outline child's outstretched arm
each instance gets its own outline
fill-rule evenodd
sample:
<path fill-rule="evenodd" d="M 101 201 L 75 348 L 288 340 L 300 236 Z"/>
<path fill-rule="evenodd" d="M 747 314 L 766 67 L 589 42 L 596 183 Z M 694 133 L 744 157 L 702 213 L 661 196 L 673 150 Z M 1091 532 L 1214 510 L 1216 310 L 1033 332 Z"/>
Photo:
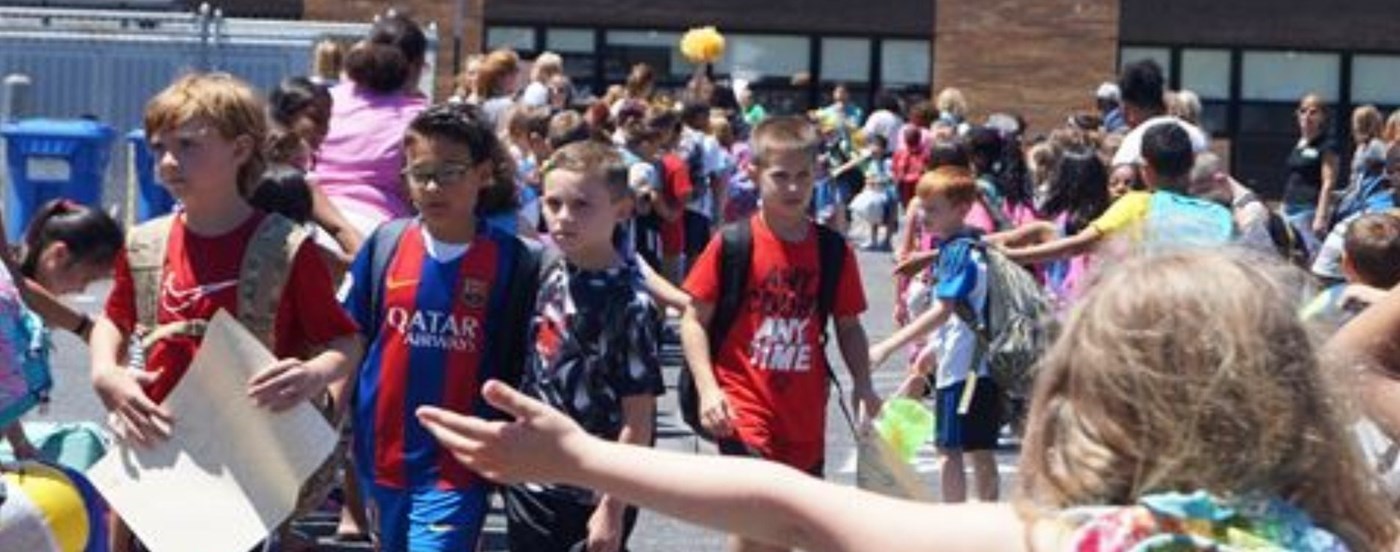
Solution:
<path fill-rule="evenodd" d="M 1049 221 L 1035 220 L 1006 231 L 989 234 L 984 237 L 985 241 L 1007 247 L 1022 247 L 1049 242 L 1055 239 L 1057 232 L 1055 225 Z"/>
<path fill-rule="evenodd" d="M 820 481 L 778 464 L 750 459 L 689 455 L 612 443 L 589 436 L 567 417 L 497 382 L 489 382 L 482 392 L 487 401 L 516 419 L 512 422 L 491 422 L 427 407 L 418 409 L 418 418 L 456 458 L 486 477 L 503 482 L 559 482 L 595 489 L 644 508 L 655 510 L 681 519 L 766 542 L 816 551 L 940 551 L 1019 552 L 1025 550 L 1026 525 L 1007 504 L 937 505 L 899 500 Z"/>
<path fill-rule="evenodd" d="M 848 316 L 835 319 L 839 347 L 852 379 L 852 406 L 865 416 L 865 420 L 873 420 L 879 415 L 881 400 L 873 385 L 871 378 L 872 365 L 870 362 L 868 337 L 858 316 Z"/>
<path fill-rule="evenodd" d="M 924 335 L 939 327 L 947 321 L 954 311 L 953 301 L 940 299 L 934 302 L 930 308 L 909 324 L 901 328 L 888 338 L 872 347 L 870 351 L 870 365 L 873 370 L 883 364 L 893 354 L 919 337 Z"/>
<path fill-rule="evenodd" d="M 637 261 L 643 276 L 645 287 L 654 300 L 663 307 L 672 308 L 683 312 L 690 303 L 691 299 L 688 293 L 668 280 L 657 272 L 643 257 L 637 255 Z"/>
<path fill-rule="evenodd" d="M 350 375 L 352 370 L 357 366 L 363 352 L 362 339 L 356 334 L 339 337 L 329 343 L 325 351 L 306 361 L 295 359 L 283 359 L 254 375 L 249 381 L 248 394 L 257 404 L 278 412 L 285 410 L 313 397 Z"/>
<path fill-rule="evenodd" d="M 174 419 L 171 413 L 163 406 L 157 405 L 147 397 L 141 386 L 155 380 L 155 372 L 128 370 L 119 363 L 125 337 L 119 328 L 105 317 L 99 317 L 94 324 L 90 341 L 91 380 L 95 391 L 108 411 L 111 428 L 121 440 L 148 446 L 168 436 Z"/>
<path fill-rule="evenodd" d="M 610 494 L 602 494 L 599 498 L 598 505 L 588 524 L 588 542 L 585 550 L 618 550 L 622 539 L 624 516 L 627 505 L 625 501 Z M 655 422 L 655 397 L 643 394 L 622 398 L 623 426 L 616 443 L 641 447 L 651 446 Z"/>
<path fill-rule="evenodd" d="M 42 318 L 47 326 L 64 329 L 85 340 L 89 338 L 93 325 L 93 320 L 87 315 L 63 302 L 41 285 L 29 278 L 22 278 L 17 282 L 22 299 L 26 305 Z"/>
<path fill-rule="evenodd" d="M 1089 252 L 1101 239 L 1103 235 L 1098 229 L 1091 227 L 1083 230 L 1075 235 L 1031 246 L 1004 250 L 1007 258 L 1018 264 L 1026 265 L 1068 258 Z"/>
<path fill-rule="evenodd" d="M 1400 344 L 1394 337 L 1400 333 L 1400 290 L 1392 290 L 1380 301 L 1372 305 L 1342 327 L 1326 343 L 1325 348 L 1333 357 L 1342 360 L 1336 365 L 1349 367 L 1358 366 L 1364 367 L 1347 373 L 1344 382 L 1360 402 L 1363 412 L 1387 434 L 1393 438 L 1400 438 L 1400 399 Z"/>
<path fill-rule="evenodd" d="M 18 420 L 3 428 L 4 437 L 10 445 L 15 460 L 19 461 L 30 460 L 36 460 L 41 458 L 41 453 L 28 438 L 24 431 L 23 426 Z"/>
<path fill-rule="evenodd" d="M 361 245 L 364 238 L 345 218 L 343 214 L 329 199 L 319 185 L 309 185 L 312 201 L 312 210 L 311 215 L 314 222 L 329 234 L 349 257 L 353 257 Z"/>
<path fill-rule="evenodd" d="M 680 330 L 684 356 L 693 377 L 699 401 L 699 413 L 703 427 L 716 437 L 729 437 L 733 432 L 734 412 L 723 392 L 718 385 L 713 369 L 709 346 L 708 327 L 714 312 L 714 306 L 700 301 L 693 301 L 686 307 L 682 317 Z"/>

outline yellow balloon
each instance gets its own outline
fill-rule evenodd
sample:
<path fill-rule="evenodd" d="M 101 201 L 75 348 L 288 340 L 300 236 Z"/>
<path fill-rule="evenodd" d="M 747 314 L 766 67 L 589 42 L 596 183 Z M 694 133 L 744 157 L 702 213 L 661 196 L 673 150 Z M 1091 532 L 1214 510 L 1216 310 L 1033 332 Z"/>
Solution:
<path fill-rule="evenodd" d="M 682 54 L 689 62 L 699 64 L 714 63 L 723 57 L 725 46 L 725 39 L 713 26 L 689 29 L 682 37 L 679 46 Z"/>

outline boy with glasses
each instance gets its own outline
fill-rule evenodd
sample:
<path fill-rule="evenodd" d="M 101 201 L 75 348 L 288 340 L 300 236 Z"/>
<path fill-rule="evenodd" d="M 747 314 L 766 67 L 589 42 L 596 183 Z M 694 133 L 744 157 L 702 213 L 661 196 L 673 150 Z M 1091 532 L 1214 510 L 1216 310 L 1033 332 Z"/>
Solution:
<path fill-rule="evenodd" d="M 419 216 L 386 223 L 372 235 L 355 260 L 345 306 L 356 321 L 369 348 L 355 384 L 353 421 L 355 457 L 381 550 L 475 550 L 487 509 L 488 481 L 451 460 L 412 417 L 418 407 L 426 405 L 489 416 L 491 411 L 479 398 L 481 386 L 490 378 L 517 386 L 521 369 L 520 338 L 528 328 L 528 316 L 511 315 L 534 307 L 508 298 L 532 296 L 538 255 L 516 238 L 490 230 L 477 217 L 478 197 L 498 186 L 514 186 L 509 174 L 492 160 L 501 158 L 502 145 L 474 108 L 441 104 L 422 112 L 409 126 L 404 143 L 406 168 L 402 173 Z"/>

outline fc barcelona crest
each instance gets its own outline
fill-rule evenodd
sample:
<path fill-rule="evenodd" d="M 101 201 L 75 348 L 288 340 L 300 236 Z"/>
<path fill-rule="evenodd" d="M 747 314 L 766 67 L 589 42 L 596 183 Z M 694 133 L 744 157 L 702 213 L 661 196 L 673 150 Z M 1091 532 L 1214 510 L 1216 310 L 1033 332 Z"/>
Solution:
<path fill-rule="evenodd" d="M 465 306 L 472 309 L 482 309 L 486 305 L 489 292 L 489 286 L 486 282 L 476 279 L 468 278 L 463 281 L 461 298 Z"/>

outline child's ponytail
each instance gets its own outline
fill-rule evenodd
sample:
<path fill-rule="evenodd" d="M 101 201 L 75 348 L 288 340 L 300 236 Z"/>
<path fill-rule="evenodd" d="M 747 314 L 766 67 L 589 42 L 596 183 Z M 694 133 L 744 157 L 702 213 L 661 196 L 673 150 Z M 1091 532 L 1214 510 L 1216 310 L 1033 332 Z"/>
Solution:
<path fill-rule="evenodd" d="M 26 229 L 20 255 L 20 269 L 23 276 L 29 278 L 35 277 L 40 257 L 45 249 L 54 242 L 63 242 L 68 248 L 76 262 L 107 264 L 112 262 L 123 243 L 123 231 L 114 219 L 99 209 L 95 209 L 67 199 L 55 199 L 44 204 L 30 222 Z"/>

